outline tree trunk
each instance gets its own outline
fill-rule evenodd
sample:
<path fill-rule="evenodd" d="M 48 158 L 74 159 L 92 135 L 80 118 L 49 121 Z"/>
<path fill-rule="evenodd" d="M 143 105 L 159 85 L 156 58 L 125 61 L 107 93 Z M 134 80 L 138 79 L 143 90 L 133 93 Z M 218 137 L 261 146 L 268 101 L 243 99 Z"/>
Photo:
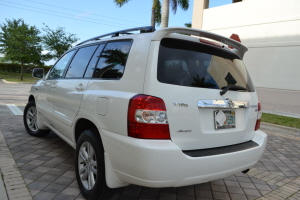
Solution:
<path fill-rule="evenodd" d="M 21 62 L 21 71 L 20 80 L 23 81 L 24 67 L 24 62 Z"/>
<path fill-rule="evenodd" d="M 162 11 L 161 26 L 161 28 L 164 28 L 168 27 L 169 15 L 169 0 L 163 0 Z"/>
<path fill-rule="evenodd" d="M 155 5 L 156 1 L 155 3 L 156 0 L 153 0 L 152 10 L 151 17 L 151 26 L 154 27 L 155 27 L 155 9 L 156 3 Z"/>

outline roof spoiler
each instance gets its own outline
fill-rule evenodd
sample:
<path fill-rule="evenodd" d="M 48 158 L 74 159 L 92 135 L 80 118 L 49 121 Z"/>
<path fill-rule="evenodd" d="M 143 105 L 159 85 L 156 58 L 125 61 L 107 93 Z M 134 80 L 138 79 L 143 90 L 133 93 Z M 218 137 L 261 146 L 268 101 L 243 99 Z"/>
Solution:
<path fill-rule="evenodd" d="M 166 28 L 158 30 L 155 31 L 153 37 L 152 36 L 152 41 L 159 41 L 164 37 L 172 33 L 176 33 L 192 35 L 198 36 L 214 40 L 225 44 L 234 48 L 233 51 L 241 58 L 243 58 L 244 54 L 248 51 L 248 48 L 242 44 L 241 43 L 229 38 L 213 33 L 197 29 L 180 27 L 169 27 L 171 28 Z"/>

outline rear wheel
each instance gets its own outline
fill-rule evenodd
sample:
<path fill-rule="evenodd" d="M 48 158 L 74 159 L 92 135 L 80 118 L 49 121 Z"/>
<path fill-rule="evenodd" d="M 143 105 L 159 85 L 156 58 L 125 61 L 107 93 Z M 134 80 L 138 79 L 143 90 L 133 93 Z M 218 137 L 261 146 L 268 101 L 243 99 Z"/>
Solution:
<path fill-rule="evenodd" d="M 50 130 L 41 130 L 38 128 L 37 121 L 37 113 L 36 106 L 34 101 L 29 101 L 24 110 L 23 119 L 24 125 L 28 133 L 33 136 L 39 137 L 43 137 L 49 134 Z"/>
<path fill-rule="evenodd" d="M 101 139 L 97 130 L 96 129 L 84 130 L 78 140 L 76 148 L 76 161 L 75 165 L 76 171 L 76 176 L 79 187 L 84 197 L 88 199 L 99 199 L 103 200 L 108 199 L 113 196 L 114 190 L 110 188 L 106 185 L 105 172 L 104 150 Z"/>

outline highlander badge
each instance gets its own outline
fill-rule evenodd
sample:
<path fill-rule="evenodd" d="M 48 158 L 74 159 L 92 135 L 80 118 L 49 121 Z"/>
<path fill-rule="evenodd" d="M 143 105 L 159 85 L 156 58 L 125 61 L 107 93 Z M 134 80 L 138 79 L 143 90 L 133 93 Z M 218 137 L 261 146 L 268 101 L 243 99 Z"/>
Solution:
<path fill-rule="evenodd" d="M 174 103 L 172 104 L 176 107 L 188 107 L 188 104 L 184 103 Z"/>
<path fill-rule="evenodd" d="M 193 130 L 189 129 L 191 130 L 179 130 L 176 132 L 191 132 Z"/>

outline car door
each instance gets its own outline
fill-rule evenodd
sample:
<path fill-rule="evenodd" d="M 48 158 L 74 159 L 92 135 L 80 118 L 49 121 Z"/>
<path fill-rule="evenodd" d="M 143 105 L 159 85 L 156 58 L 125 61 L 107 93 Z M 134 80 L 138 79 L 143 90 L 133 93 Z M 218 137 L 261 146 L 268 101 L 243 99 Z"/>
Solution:
<path fill-rule="evenodd" d="M 52 126 L 53 118 L 53 107 L 54 95 L 57 87 L 57 83 L 58 81 L 62 76 L 70 60 L 74 54 L 75 51 L 71 51 L 62 56 L 58 62 L 54 65 L 48 73 L 45 78 L 41 83 L 39 88 L 35 88 L 38 90 L 38 95 L 36 99 L 36 104 L 38 112 L 39 112 L 40 118 L 43 122 L 51 126 Z"/>
<path fill-rule="evenodd" d="M 99 56 L 98 55 L 101 51 L 104 45 L 98 45 L 98 44 L 80 48 L 70 63 L 68 70 L 66 72 L 65 77 L 57 82 L 57 86 L 54 98 L 54 108 L 53 112 L 54 128 L 60 133 L 68 140 L 71 140 L 71 130 L 72 124 L 79 110 L 82 96 L 86 89 L 88 84 L 91 77 L 90 72 L 93 71 Z"/>

